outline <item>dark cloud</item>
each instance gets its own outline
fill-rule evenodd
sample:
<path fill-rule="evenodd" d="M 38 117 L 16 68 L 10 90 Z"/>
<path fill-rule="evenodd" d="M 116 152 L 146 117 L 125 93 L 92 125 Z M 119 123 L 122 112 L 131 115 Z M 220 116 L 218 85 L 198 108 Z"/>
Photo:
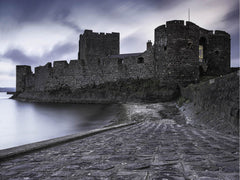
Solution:
<path fill-rule="evenodd" d="M 14 64 L 21 65 L 30 65 L 35 66 L 43 64 L 47 61 L 51 59 L 52 60 L 57 60 L 57 58 L 58 58 L 72 52 L 76 52 L 76 53 L 77 54 L 77 46 L 75 44 L 67 43 L 65 44 L 55 45 L 52 50 L 46 53 L 42 56 L 26 55 L 22 50 L 18 49 L 11 49 L 2 55 L 3 58 L 7 58 L 11 60 Z M 76 55 L 76 57 L 78 56 Z"/>
<path fill-rule="evenodd" d="M 5 58 L 11 59 L 14 63 L 22 65 L 23 64 L 31 65 L 35 64 L 34 65 L 40 61 L 39 57 L 35 56 L 27 56 L 25 53 L 18 49 L 11 49 L 7 51 L 3 56 Z"/>
<path fill-rule="evenodd" d="M 113 0 L 106 0 L 102 1 L 96 0 L 87 0 L 89 1 L 81 0 L 20 0 L 0 0 L 0 26 L 2 21 L 11 19 L 12 20 L 19 24 L 26 23 L 40 22 L 46 19 L 54 21 L 59 23 L 72 29 L 77 32 L 82 32 L 82 29 L 76 24 L 67 20 L 70 15 L 72 10 L 76 8 L 80 12 L 87 9 L 94 10 L 93 12 L 102 16 L 107 16 L 115 20 L 122 20 L 120 19 L 128 20 L 130 17 L 126 15 L 126 13 L 123 8 L 123 12 L 116 11 L 117 8 L 125 6 L 127 7 L 131 7 L 132 10 L 138 7 L 142 7 L 138 11 L 139 13 L 144 12 L 148 9 L 157 9 L 159 10 L 167 8 L 180 2 L 177 0 L 137 0 L 123 0 L 119 1 Z"/>
<path fill-rule="evenodd" d="M 236 25 L 236 23 L 239 24 L 239 1 L 237 0 L 235 3 L 234 8 L 229 12 L 225 15 L 222 21 L 228 24 L 229 25 Z"/>
<path fill-rule="evenodd" d="M 14 19 L 18 22 L 20 23 L 25 22 L 33 22 L 38 21 L 42 19 L 47 16 L 48 16 L 48 13 L 50 10 L 54 5 L 54 1 L 46 1 L 28 0 L 9 0 L 11 1 L 5 0 L 0 0 L 0 14 L 2 18 L 7 17 Z"/>
<path fill-rule="evenodd" d="M 82 31 L 77 25 L 73 23 L 68 21 L 67 18 L 69 15 L 73 7 L 77 7 L 75 6 L 81 3 L 76 0 L 70 0 L 66 2 L 65 0 L 46 0 L 42 1 L 36 0 L 0 0 L 0 25 L 2 24 L 1 21 L 7 23 L 4 21 L 8 21 L 10 20 L 15 22 L 18 24 L 34 23 L 43 21 L 47 19 L 48 20 L 59 23 L 70 28 L 79 33 L 83 32 Z"/>
<path fill-rule="evenodd" d="M 225 25 L 227 27 L 231 27 L 233 29 L 231 33 L 231 59 L 239 59 L 239 1 L 237 0 L 235 0 L 234 7 L 234 8 L 230 11 L 223 17 L 222 21 Z"/>
<path fill-rule="evenodd" d="M 154 8 L 160 9 L 164 9 L 172 7 L 175 5 L 180 4 L 179 0 L 141 0 L 142 2 L 143 3 Z"/>

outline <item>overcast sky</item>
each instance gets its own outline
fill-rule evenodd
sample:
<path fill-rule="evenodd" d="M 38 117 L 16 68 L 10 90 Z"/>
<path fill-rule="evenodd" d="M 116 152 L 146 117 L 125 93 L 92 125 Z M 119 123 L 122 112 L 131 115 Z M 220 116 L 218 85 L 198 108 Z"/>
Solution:
<path fill-rule="evenodd" d="M 44 65 L 55 60 L 66 60 L 77 59 L 78 44 L 79 34 L 83 33 L 84 29 L 91 29 L 96 32 L 120 32 L 120 53 L 141 52 L 145 50 L 147 40 L 153 40 L 154 30 L 157 26 L 161 25 L 170 20 L 187 20 L 189 7 L 191 10 L 191 21 L 204 28 L 211 30 L 224 30 L 231 34 L 231 43 L 232 48 L 231 57 L 231 62 L 232 66 L 239 66 L 239 0 L 0 0 L 0 87 L 15 87 L 15 65 L 29 65 L 33 66 Z"/>

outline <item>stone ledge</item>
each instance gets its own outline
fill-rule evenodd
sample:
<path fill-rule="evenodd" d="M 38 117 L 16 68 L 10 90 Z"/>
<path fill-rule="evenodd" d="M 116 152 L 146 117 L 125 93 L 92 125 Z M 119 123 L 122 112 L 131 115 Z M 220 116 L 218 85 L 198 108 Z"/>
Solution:
<path fill-rule="evenodd" d="M 46 140 L 34 143 L 23 145 L 15 147 L 2 150 L 0 150 L 0 162 L 16 156 L 28 153 L 46 148 L 47 148 L 62 144 L 72 141 L 85 138 L 91 136 L 96 135 L 96 134 L 111 130 L 128 126 L 135 124 L 137 124 L 134 122 L 132 123 L 126 123 L 98 129 L 93 130 L 89 131 L 86 133 L 78 133 L 57 138 L 49 139 L 51 140 Z"/>

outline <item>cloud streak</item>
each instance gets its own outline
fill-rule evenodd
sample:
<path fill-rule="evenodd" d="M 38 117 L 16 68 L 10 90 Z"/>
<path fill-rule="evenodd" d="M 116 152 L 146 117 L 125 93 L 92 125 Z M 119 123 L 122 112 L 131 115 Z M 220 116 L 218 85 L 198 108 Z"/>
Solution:
<path fill-rule="evenodd" d="M 5 53 L 2 56 L 3 58 L 11 60 L 14 64 L 24 64 L 29 65 L 36 66 L 40 64 L 44 64 L 47 61 L 51 59 L 55 60 L 56 59 L 59 57 L 63 57 L 65 55 L 73 52 L 75 53 L 77 48 L 75 44 L 67 43 L 65 44 L 58 44 L 54 46 L 52 50 L 46 53 L 42 56 L 26 55 L 23 50 L 17 49 L 10 49 Z"/>

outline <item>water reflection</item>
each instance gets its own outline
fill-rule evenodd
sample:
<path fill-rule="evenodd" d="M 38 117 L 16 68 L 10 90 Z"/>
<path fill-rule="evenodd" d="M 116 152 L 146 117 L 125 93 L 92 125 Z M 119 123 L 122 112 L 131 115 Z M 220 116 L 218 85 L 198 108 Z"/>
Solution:
<path fill-rule="evenodd" d="M 13 100 L 7 98 L 11 97 L 4 93 L 0 93 L 0 116 L 1 114 L 0 123 L 0 149 L 3 149 L 15 146 L 62 136 L 71 134 L 79 132 L 82 132 L 101 127 L 109 123 L 109 121 L 115 118 L 118 109 L 118 105 L 88 104 L 48 104 L 28 103 L 20 102 Z"/>

